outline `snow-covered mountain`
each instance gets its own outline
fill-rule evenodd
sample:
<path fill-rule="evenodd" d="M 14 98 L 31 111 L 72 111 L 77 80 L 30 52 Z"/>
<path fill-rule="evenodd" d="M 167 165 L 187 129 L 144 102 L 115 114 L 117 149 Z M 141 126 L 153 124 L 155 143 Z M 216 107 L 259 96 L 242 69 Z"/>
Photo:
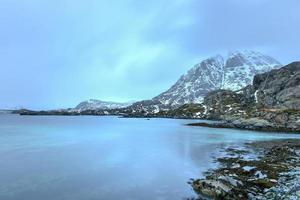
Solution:
<path fill-rule="evenodd" d="M 238 90 L 252 83 L 253 77 L 257 74 L 263 73 L 275 68 L 279 68 L 282 66 L 278 61 L 271 57 L 258 52 L 246 50 L 247 51 L 239 51 L 231 52 L 226 58 L 219 55 L 205 60 L 196 65 L 180 78 L 171 88 L 146 103 L 145 107 L 155 108 L 155 112 L 157 112 L 157 106 L 160 108 L 164 108 L 167 106 L 174 107 L 189 103 L 198 103 L 202 102 L 204 97 L 211 91 L 221 89 Z M 139 102 L 130 107 L 134 108 L 136 104 L 141 108 L 143 103 Z M 144 108 L 148 111 L 149 109 Z"/>
<path fill-rule="evenodd" d="M 218 89 L 238 90 L 252 83 L 253 77 L 257 74 L 263 73 L 282 66 L 278 61 L 271 57 L 255 51 L 236 51 L 229 54 L 228 58 L 224 58 L 220 55 L 207 59 L 196 65 L 178 80 L 170 89 L 154 98 L 154 100 L 159 101 L 163 104 L 180 105 L 187 103 L 197 103 L 201 102 L 206 94 L 211 91 Z"/>
<path fill-rule="evenodd" d="M 224 61 L 223 57 L 219 55 L 208 59 L 196 65 L 179 79 L 170 89 L 155 97 L 152 99 L 163 103 L 161 104 L 180 105 L 187 103 L 197 103 L 201 102 L 204 96 L 209 92 L 217 89 L 222 86 L 222 82 L 224 75 Z"/>
<path fill-rule="evenodd" d="M 75 110 L 81 111 L 88 110 L 102 110 L 113 109 L 124 108 L 129 106 L 133 104 L 133 102 L 123 103 L 112 102 L 108 101 L 104 101 L 92 99 L 90 99 L 90 100 L 82 102 L 75 107 Z"/>
<path fill-rule="evenodd" d="M 252 83 L 254 76 L 258 74 L 264 73 L 272 69 L 277 68 L 283 67 L 278 61 L 271 57 L 258 52 L 252 51 L 237 51 L 230 54 L 225 64 L 224 69 L 224 79 L 222 85 L 222 89 L 238 90 Z"/>

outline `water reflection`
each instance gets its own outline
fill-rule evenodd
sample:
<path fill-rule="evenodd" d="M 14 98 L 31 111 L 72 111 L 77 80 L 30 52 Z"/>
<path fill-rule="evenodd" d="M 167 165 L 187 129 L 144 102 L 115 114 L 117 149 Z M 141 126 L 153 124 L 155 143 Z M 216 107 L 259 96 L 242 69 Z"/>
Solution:
<path fill-rule="evenodd" d="M 176 199 L 192 196 L 193 192 L 186 183 L 189 179 L 201 176 L 202 172 L 213 166 L 212 156 L 218 153 L 219 149 L 231 143 L 239 144 L 245 141 L 260 139 L 271 139 L 275 137 L 287 137 L 283 135 L 273 136 L 240 131 L 222 130 L 182 126 L 189 121 L 182 120 L 156 119 L 147 120 L 141 119 L 123 119 L 112 117 L 33 117 L 11 116 L 0 116 L 0 199 L 11 200 L 51 200 L 56 199 L 60 200 L 127 199 L 135 200 Z"/>

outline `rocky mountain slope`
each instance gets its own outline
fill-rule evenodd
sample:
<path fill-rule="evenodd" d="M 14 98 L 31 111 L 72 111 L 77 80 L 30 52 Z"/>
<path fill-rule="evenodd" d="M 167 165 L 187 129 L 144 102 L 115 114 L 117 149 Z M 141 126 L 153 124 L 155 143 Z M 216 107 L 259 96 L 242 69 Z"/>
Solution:
<path fill-rule="evenodd" d="M 90 99 L 90 100 L 82 102 L 78 105 L 75 108 L 76 111 L 96 110 L 104 110 L 115 109 L 124 108 L 129 106 L 132 105 L 133 102 L 125 103 L 120 103 L 105 101 L 98 100 L 92 99 Z"/>
<path fill-rule="evenodd" d="M 187 103 L 198 103 L 202 101 L 204 96 L 210 91 L 215 90 L 221 88 L 224 76 L 224 59 L 220 56 L 216 56 L 203 61 L 195 66 L 179 79 L 170 89 L 163 93 L 153 98 L 153 100 L 159 101 L 163 104 L 177 105 L 181 105 Z"/>
<path fill-rule="evenodd" d="M 150 114 L 156 113 L 159 111 L 176 107 L 189 103 L 201 103 L 209 92 L 220 89 L 234 90 L 238 90 L 252 83 L 253 77 L 257 74 L 263 73 L 273 69 L 280 68 L 282 65 L 273 58 L 258 52 L 250 51 L 237 51 L 229 54 L 228 58 L 224 58 L 220 55 L 207 59 L 196 65 L 179 79 L 170 89 L 155 97 L 151 100 L 135 103 L 131 107 L 134 113 L 138 110 L 142 110 Z"/>
<path fill-rule="evenodd" d="M 255 97 L 257 102 L 261 107 L 279 109 L 300 109 L 300 62 L 294 62 L 282 68 L 277 70 L 273 70 L 267 73 L 260 74 L 254 77 L 253 86 L 256 92 Z"/>
<path fill-rule="evenodd" d="M 275 69 L 265 73 L 254 76 L 253 84 L 246 87 L 238 91 L 218 90 L 210 93 L 206 96 L 202 105 L 204 109 L 202 114 L 202 118 L 223 120 L 226 120 L 222 125 L 218 123 L 218 127 L 229 128 L 238 128 L 258 130 L 287 131 L 296 131 L 300 132 L 300 62 L 295 62 L 279 69 Z M 199 116 L 199 113 L 194 113 L 194 116 Z"/>

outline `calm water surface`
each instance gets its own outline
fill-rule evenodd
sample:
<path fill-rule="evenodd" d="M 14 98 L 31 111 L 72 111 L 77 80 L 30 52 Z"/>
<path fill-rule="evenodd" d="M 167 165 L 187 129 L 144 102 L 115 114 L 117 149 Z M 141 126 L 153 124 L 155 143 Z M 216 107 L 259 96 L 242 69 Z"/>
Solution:
<path fill-rule="evenodd" d="M 193 192 L 187 183 L 190 178 L 201 177 L 203 172 L 214 165 L 211 157 L 217 154 L 221 147 L 232 144 L 239 145 L 246 141 L 267 140 L 290 137 L 300 137 L 295 135 L 256 133 L 257 132 L 223 129 L 216 129 L 184 126 L 189 120 L 155 119 L 148 120 L 142 119 L 128 119 L 113 117 L 53 117 L 6 115 L 0 115 L 0 200 L 121 200 L 174 200 L 193 196 Z"/>

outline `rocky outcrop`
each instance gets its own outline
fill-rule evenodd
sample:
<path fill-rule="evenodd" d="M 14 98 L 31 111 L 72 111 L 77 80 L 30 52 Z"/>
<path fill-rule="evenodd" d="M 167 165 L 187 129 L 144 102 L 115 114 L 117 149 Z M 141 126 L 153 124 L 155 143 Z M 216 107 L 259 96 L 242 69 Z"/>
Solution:
<path fill-rule="evenodd" d="M 223 123 L 204 125 L 203 123 L 202 126 L 230 128 L 236 128 L 265 131 L 279 131 L 300 132 L 300 62 L 295 62 L 279 69 L 274 69 L 269 72 L 257 75 L 254 78 L 253 85 L 250 85 L 238 91 L 219 90 L 209 93 L 204 100 L 204 105 L 206 109 L 205 118 L 223 120 Z"/>
<path fill-rule="evenodd" d="M 269 119 L 264 116 L 262 117 L 258 117 L 252 116 L 248 118 L 235 117 L 229 116 L 225 117 L 221 122 L 215 123 L 192 123 L 187 125 L 192 126 L 198 126 L 214 128 L 228 128 L 253 130 L 257 131 L 272 132 L 287 132 L 300 133 L 300 112 L 294 113 L 289 113 L 289 111 L 285 111 L 284 110 L 283 115 L 288 116 L 287 118 L 283 118 L 277 113 L 273 113 L 273 116 L 275 116 L 275 119 Z M 276 118 L 281 119 L 280 121 L 277 121 Z M 261 111 L 257 113 L 264 113 Z"/>
<path fill-rule="evenodd" d="M 299 154 L 300 147 L 299 140 L 278 140 L 280 141 L 260 142 L 252 143 L 248 144 L 242 149 L 231 147 L 224 149 L 225 153 L 223 157 L 216 158 L 216 162 L 218 162 L 219 167 L 206 173 L 206 177 L 202 179 L 191 180 L 190 184 L 195 191 L 199 194 L 199 200 L 210 199 L 222 199 L 226 200 L 239 199 L 263 200 L 272 199 L 300 199 L 299 189 L 300 168 L 298 167 L 300 163 Z"/>
<path fill-rule="evenodd" d="M 215 90 L 217 91 L 210 92 L 204 99 L 203 105 L 204 104 L 206 108 L 206 118 L 211 119 L 221 119 L 226 115 L 237 116 L 241 115 L 244 111 L 242 107 L 241 101 L 242 95 L 232 91 L 228 90 Z"/>
<path fill-rule="evenodd" d="M 269 72 L 257 75 L 254 78 L 253 85 L 256 92 L 256 97 L 258 105 L 264 108 L 281 109 L 300 109 L 300 62 L 295 62 L 279 69 L 274 69 Z"/>
<path fill-rule="evenodd" d="M 204 118 L 205 116 L 205 106 L 202 104 L 186 104 L 182 106 L 181 106 L 178 108 L 169 110 L 161 111 L 154 116 L 159 117 L 177 118 L 191 119 L 196 118 Z"/>

